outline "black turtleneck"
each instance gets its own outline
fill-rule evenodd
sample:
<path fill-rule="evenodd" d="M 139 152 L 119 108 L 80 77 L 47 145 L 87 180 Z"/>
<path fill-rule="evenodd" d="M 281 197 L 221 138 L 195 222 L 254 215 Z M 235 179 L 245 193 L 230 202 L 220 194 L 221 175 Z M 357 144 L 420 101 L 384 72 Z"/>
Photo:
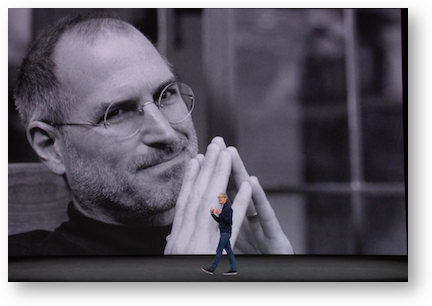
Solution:
<path fill-rule="evenodd" d="M 80 255 L 162 255 L 166 244 L 166 236 L 171 232 L 171 225 L 159 227 L 137 227 L 109 224 L 94 220 L 85 216 L 75 209 L 72 203 L 70 203 L 68 209 L 69 220 L 63 223 L 56 229 L 52 232 L 44 230 L 38 230 L 9 236 L 9 256 L 60 256 L 65 255 L 69 256 Z"/>

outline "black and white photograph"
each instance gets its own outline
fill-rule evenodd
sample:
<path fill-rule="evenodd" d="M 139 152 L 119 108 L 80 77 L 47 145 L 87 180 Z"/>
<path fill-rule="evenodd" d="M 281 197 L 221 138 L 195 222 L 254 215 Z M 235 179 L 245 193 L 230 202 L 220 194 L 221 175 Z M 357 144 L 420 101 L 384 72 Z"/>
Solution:
<path fill-rule="evenodd" d="M 407 11 L 399 8 L 330 8 L 326 9 L 242 8 L 8 8 L 8 282 L 82 281 L 187 282 L 344 282 L 361 281 L 408 282 L 407 114 L 406 75 Z"/>

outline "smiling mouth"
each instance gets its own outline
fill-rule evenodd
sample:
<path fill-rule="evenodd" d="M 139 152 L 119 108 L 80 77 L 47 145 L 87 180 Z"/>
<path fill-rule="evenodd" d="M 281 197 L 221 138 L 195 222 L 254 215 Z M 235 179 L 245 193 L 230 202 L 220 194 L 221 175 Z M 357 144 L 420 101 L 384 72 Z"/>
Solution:
<path fill-rule="evenodd" d="M 169 166 L 173 167 L 177 165 L 180 160 L 179 156 L 180 157 L 183 155 L 186 148 L 183 148 L 183 149 L 165 158 L 157 160 L 157 161 L 149 163 L 146 163 L 138 167 L 137 172 L 144 170 L 160 168 Z"/>

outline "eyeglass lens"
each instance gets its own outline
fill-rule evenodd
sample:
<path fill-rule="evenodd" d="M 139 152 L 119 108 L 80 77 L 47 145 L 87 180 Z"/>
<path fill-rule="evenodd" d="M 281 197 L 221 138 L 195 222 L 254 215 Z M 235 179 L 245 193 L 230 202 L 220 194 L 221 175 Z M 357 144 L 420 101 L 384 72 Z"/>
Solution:
<path fill-rule="evenodd" d="M 159 95 L 158 101 L 154 102 L 169 123 L 174 124 L 184 121 L 191 113 L 193 109 L 195 100 L 192 89 L 186 84 L 179 82 L 175 82 L 166 86 Z M 104 118 L 104 124 L 107 129 L 119 137 L 130 137 L 139 131 L 145 122 L 145 109 L 149 103 L 145 103 L 141 105 L 137 105 L 131 102 L 127 102 L 121 104 L 113 103 L 106 110 Z"/>

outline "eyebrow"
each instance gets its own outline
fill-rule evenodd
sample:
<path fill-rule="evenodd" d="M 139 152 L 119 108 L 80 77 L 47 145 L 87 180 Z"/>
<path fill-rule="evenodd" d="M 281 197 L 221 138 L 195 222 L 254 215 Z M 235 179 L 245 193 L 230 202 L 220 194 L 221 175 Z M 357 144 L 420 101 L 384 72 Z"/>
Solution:
<path fill-rule="evenodd" d="M 105 113 L 108 107 L 113 104 L 120 104 L 124 103 L 129 102 L 132 100 L 130 99 L 126 99 L 122 100 L 104 101 L 103 101 L 99 103 L 98 104 L 91 112 L 91 117 L 95 120 L 99 120 Z M 165 87 L 174 82 L 178 82 L 179 78 L 175 75 L 174 75 L 162 83 L 158 86 L 156 88 L 153 92 L 152 97 L 153 97 L 161 92 Z"/>

